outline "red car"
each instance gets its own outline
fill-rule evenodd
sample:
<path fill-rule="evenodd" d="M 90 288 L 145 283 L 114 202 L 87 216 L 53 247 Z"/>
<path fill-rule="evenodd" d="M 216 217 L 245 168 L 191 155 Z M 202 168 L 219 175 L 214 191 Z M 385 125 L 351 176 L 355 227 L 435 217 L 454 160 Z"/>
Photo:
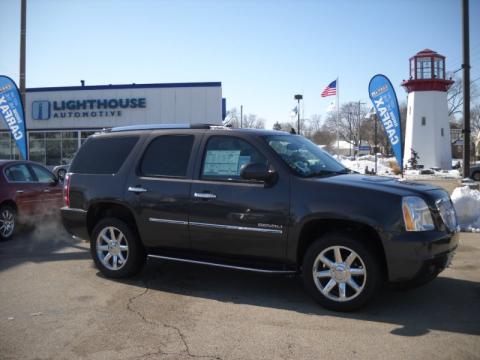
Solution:
<path fill-rule="evenodd" d="M 5 160 L 0 160 L 0 240 L 6 240 L 11 238 L 15 232 L 18 223 L 31 223 L 43 216 L 58 212 L 63 203 L 62 191 L 62 187 L 55 175 L 43 166 L 37 163 L 29 161 Z"/>

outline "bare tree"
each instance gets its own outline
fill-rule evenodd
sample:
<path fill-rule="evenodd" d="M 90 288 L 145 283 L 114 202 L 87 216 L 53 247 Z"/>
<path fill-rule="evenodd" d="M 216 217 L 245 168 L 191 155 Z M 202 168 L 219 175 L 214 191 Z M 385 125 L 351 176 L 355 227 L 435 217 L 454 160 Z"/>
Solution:
<path fill-rule="evenodd" d="M 316 144 L 320 145 L 324 145 L 326 146 L 326 150 L 331 152 L 333 149 L 333 145 L 335 142 L 336 138 L 336 134 L 333 132 L 331 130 L 325 123 L 324 125 L 314 132 L 311 140 Z"/>
<path fill-rule="evenodd" d="M 476 105 L 472 107 L 470 113 L 471 129 L 472 133 L 476 134 L 480 134 L 480 104 L 476 104 Z"/>
<path fill-rule="evenodd" d="M 238 128 L 241 126 L 244 128 L 265 128 L 265 119 L 257 117 L 257 115 L 253 114 L 243 114 L 243 121 L 240 121 L 240 115 L 235 107 L 227 112 L 227 116 L 224 122 L 225 125 L 230 126 L 234 128 Z"/>
<path fill-rule="evenodd" d="M 463 109 L 463 79 L 459 77 L 454 77 L 454 82 L 447 92 L 448 108 L 448 117 L 454 116 L 461 113 Z M 477 86 L 472 82 L 470 84 L 471 99 L 472 103 L 476 98 L 478 98 L 480 94 Z"/>
<path fill-rule="evenodd" d="M 366 135 L 363 133 L 365 129 L 364 123 L 367 121 L 365 117 L 369 109 L 363 104 L 359 104 L 359 102 L 350 102 L 345 104 L 341 105 L 339 119 L 337 125 L 337 119 L 336 114 L 331 114 L 326 118 L 326 123 L 331 132 L 336 132 L 338 127 L 339 138 L 355 146 L 359 146 L 362 139 L 365 140 Z"/>
<path fill-rule="evenodd" d="M 278 122 L 275 122 L 273 126 L 273 130 L 278 130 L 276 131 L 282 130 L 282 126 L 280 122 L 276 121 Z"/>
<path fill-rule="evenodd" d="M 242 123 L 243 128 L 254 128 L 261 129 L 265 128 L 265 120 L 261 118 L 258 118 L 257 115 L 253 114 L 247 114 L 249 115 L 245 115 L 243 121 L 243 125 Z"/>

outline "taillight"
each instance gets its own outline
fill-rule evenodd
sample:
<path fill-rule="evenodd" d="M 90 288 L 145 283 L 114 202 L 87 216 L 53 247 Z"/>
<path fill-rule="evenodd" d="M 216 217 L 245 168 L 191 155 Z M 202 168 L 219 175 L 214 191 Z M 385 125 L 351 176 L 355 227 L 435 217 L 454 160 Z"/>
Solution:
<path fill-rule="evenodd" d="M 71 175 L 68 173 L 65 178 L 64 182 L 63 193 L 65 204 L 68 207 L 70 207 L 70 183 Z"/>

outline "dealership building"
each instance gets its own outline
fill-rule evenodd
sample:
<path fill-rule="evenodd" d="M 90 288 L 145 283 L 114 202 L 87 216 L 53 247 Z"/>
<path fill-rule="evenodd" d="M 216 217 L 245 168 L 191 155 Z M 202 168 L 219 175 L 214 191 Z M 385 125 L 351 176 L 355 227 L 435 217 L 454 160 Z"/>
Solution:
<path fill-rule="evenodd" d="M 222 97 L 221 82 L 144 84 L 87 86 L 36 88 L 26 89 L 25 120 L 27 129 L 29 156 L 31 160 L 50 166 L 69 163 L 78 149 L 88 136 L 104 128 L 141 124 L 183 124 L 202 123 L 221 124 L 225 116 L 225 101 Z M 16 144 L 4 122 L 0 122 L 0 159 L 11 159 L 20 158 Z"/>

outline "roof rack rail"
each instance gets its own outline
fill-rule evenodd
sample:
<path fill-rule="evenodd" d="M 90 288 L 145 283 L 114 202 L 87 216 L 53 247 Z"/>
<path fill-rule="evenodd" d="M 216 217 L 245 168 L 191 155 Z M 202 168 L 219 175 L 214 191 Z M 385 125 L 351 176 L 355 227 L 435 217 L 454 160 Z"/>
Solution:
<path fill-rule="evenodd" d="M 209 129 L 223 127 L 222 125 L 214 124 L 195 123 L 193 124 L 184 123 L 178 124 L 144 124 L 123 126 L 104 129 L 103 132 L 119 132 L 128 131 L 145 130 L 178 129 Z"/>

